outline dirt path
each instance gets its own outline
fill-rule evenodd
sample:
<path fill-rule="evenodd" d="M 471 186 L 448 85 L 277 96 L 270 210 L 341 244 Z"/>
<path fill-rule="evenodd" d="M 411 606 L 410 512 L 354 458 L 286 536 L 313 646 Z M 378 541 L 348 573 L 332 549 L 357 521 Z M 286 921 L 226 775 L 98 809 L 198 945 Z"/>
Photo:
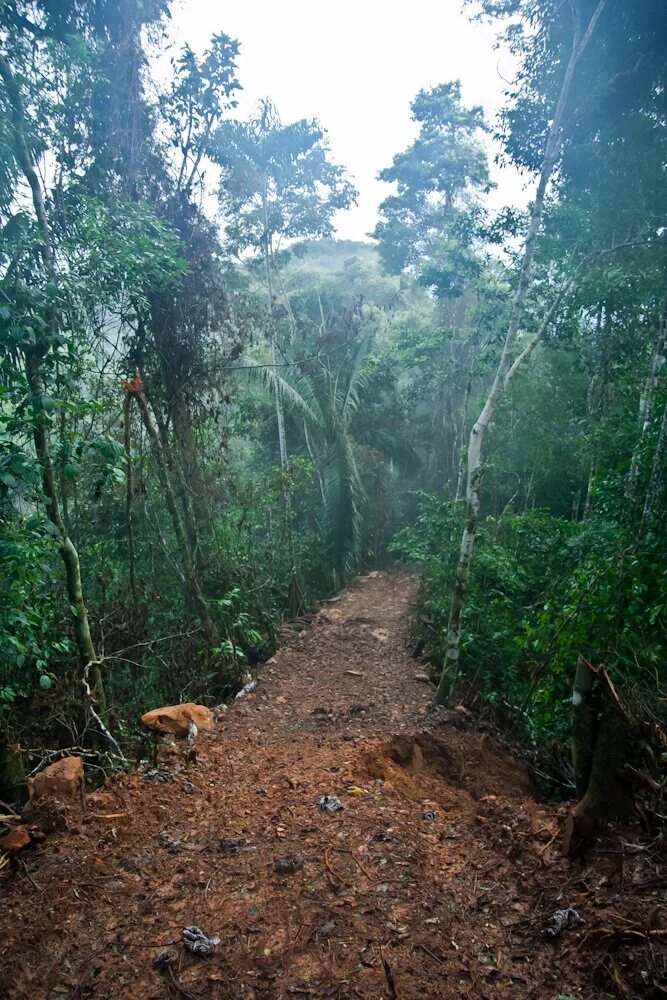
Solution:
<path fill-rule="evenodd" d="M 493 735 L 473 730 L 463 713 L 432 710 L 432 688 L 415 678 L 418 669 L 405 651 L 406 614 L 417 584 L 406 574 L 375 574 L 319 614 L 311 626 L 290 638 L 263 671 L 258 691 L 226 712 L 215 735 L 163 750 L 160 766 L 173 772 L 173 782 L 150 781 L 138 774 L 121 778 L 90 800 L 88 816 L 71 820 L 69 832 L 52 836 L 0 883 L 0 995 L 12 998 L 246 998 L 309 998 L 526 997 L 652 995 L 614 992 L 605 942 L 595 951 L 594 925 L 612 921 L 589 911 L 618 896 L 618 866 L 569 869 L 558 855 L 556 809 L 535 804 L 526 770 L 502 750 Z M 568 904 L 578 908 L 587 923 L 554 942 L 543 934 L 549 913 Z M 184 953 L 180 932 L 192 923 L 221 939 L 210 959 Z M 621 982 L 638 980 L 645 954 L 626 951 L 611 963 Z M 333 814 L 317 810 L 317 800 L 328 793 L 338 796 L 345 808 Z M 152 966 L 157 952 L 174 948 L 174 962 L 161 971 Z"/>

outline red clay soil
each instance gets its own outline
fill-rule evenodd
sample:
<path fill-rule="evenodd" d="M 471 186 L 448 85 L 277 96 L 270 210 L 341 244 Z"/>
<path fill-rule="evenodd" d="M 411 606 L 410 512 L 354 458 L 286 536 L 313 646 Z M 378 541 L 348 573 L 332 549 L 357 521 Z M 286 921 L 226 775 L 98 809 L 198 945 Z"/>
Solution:
<path fill-rule="evenodd" d="M 510 755 L 493 733 L 479 731 L 464 712 L 433 710 L 431 689 L 405 650 L 407 612 L 417 584 L 409 575 L 374 573 L 318 614 L 310 626 L 291 636 L 264 669 L 255 694 L 229 708 L 214 735 L 201 735 L 194 748 L 183 742 L 163 744 L 159 767 L 171 772 L 172 781 L 149 780 L 140 773 L 118 777 L 89 797 L 87 815 L 71 815 L 65 828 L 0 871 L 0 996 L 11 998 L 257 998 L 460 998 L 667 996 L 664 856 L 641 842 L 637 829 L 575 863 L 559 856 L 563 809 L 537 803 L 526 767 Z M 184 948 L 181 931 L 190 924 L 221 940 L 208 959 L 190 954 Z M 575 907 L 583 922 L 554 940 L 544 932 L 555 909 Z M 320 796 L 337 795 L 345 808 L 332 814 L 316 808 Z M 156 969 L 155 956 L 167 948 L 171 962 Z"/>

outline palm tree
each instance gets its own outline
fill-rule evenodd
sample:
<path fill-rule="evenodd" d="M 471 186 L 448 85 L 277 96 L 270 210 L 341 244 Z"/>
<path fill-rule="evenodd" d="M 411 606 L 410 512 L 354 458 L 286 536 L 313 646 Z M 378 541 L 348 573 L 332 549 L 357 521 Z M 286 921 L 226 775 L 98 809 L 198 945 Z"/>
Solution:
<path fill-rule="evenodd" d="M 277 381 L 280 393 L 287 406 L 300 416 L 303 422 L 304 440 L 317 474 L 324 511 L 323 533 L 334 586 L 340 586 L 347 577 L 358 569 L 361 557 L 362 528 L 362 514 L 365 492 L 357 461 L 358 444 L 353 433 L 353 420 L 359 406 L 361 393 L 368 383 L 370 375 L 363 367 L 370 347 L 370 338 L 359 338 L 350 344 L 343 359 L 327 355 L 312 360 L 300 371 L 294 372 L 288 379 L 273 371 L 270 376 L 273 387 Z"/>

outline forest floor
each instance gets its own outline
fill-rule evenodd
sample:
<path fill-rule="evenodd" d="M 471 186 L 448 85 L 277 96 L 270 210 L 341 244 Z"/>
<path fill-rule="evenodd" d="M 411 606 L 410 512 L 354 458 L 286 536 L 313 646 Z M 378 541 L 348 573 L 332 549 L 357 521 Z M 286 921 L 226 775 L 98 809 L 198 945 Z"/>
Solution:
<path fill-rule="evenodd" d="M 665 860 L 630 830 L 581 862 L 562 859 L 559 835 L 565 808 L 538 802 L 527 769 L 490 729 L 483 732 L 464 711 L 433 709 L 433 690 L 406 651 L 407 616 L 417 581 L 405 573 L 373 573 L 320 612 L 302 632 L 292 632 L 262 671 L 257 691 L 225 712 L 214 735 L 201 735 L 193 749 L 184 742 L 163 745 L 159 765 L 172 780 L 151 780 L 141 772 L 108 780 L 106 788 L 89 796 L 86 814 L 72 812 L 65 828 L 0 872 L 0 996 L 10 998 L 252 998 L 266 1000 L 325 997 L 406 1000 L 419 997 L 570 998 L 665 996 Z M 208 959 L 184 950 L 181 931 L 190 924 L 221 940 Z M 584 922 L 553 939 L 546 932 L 553 912 L 574 907 Z M 337 795 L 344 808 L 331 814 L 317 808 L 323 795 Z M 170 952 L 159 969 L 154 958 L 166 949 Z"/>

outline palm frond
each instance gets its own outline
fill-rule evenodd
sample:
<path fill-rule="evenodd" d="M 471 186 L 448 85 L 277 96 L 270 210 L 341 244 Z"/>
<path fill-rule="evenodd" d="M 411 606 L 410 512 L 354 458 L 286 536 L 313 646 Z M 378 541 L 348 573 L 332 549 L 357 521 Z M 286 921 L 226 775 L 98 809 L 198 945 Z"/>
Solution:
<path fill-rule="evenodd" d="M 295 385 L 281 376 L 272 365 L 249 365 L 244 371 L 245 375 L 251 379 L 259 381 L 266 388 L 280 393 L 281 398 L 313 426 L 320 426 L 323 421 L 318 403 L 312 392 L 307 380 L 299 379 L 299 386 Z"/>

